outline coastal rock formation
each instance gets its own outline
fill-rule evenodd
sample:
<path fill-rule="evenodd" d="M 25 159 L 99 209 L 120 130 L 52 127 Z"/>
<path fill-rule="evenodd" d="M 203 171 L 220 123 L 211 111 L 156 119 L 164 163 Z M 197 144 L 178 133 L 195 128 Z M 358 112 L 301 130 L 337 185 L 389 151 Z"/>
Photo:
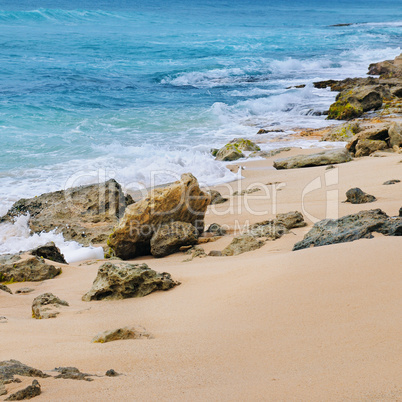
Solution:
<path fill-rule="evenodd" d="M 151 269 L 145 264 L 137 264 L 119 263 L 113 264 L 108 262 L 99 267 L 97 276 L 94 281 L 91 290 L 82 297 L 82 301 L 120 299 L 145 296 L 155 291 L 162 290 L 168 290 L 179 284 L 179 282 L 175 282 L 168 273 L 159 273 Z"/>
<path fill-rule="evenodd" d="M 352 158 L 348 151 L 344 149 L 336 149 L 334 150 L 323 151 L 315 154 L 305 155 L 299 155 L 286 158 L 280 159 L 274 161 L 274 167 L 279 170 L 280 169 L 290 169 L 334 164 L 349 162 Z"/>
<path fill-rule="evenodd" d="M 14 255 L 5 254 L 5 255 L 0 256 L 0 281 L 9 282 L 38 281 L 40 281 L 53 278 L 61 273 L 61 268 L 46 263 L 44 259 L 35 256 L 23 255 L 20 254 Z"/>
<path fill-rule="evenodd" d="M 373 238 L 372 232 L 377 232 L 387 236 L 402 236 L 402 217 L 390 217 L 379 209 L 374 210 L 362 211 L 355 214 L 348 215 L 339 219 L 326 219 L 315 223 L 311 230 L 305 235 L 303 240 L 294 245 L 293 250 L 298 250 L 306 248 L 335 244 L 338 243 L 349 242 L 363 238 Z"/>
<path fill-rule="evenodd" d="M 151 253 L 153 256 L 158 258 L 166 256 L 175 252 L 179 251 L 180 247 L 186 245 L 196 245 L 199 234 L 197 229 L 189 223 L 181 222 L 176 221 L 168 224 L 162 225 L 159 228 L 153 235 L 150 242 L 151 249 Z"/>
<path fill-rule="evenodd" d="M 4 400 L 9 401 L 18 401 L 20 400 L 31 399 L 41 394 L 41 387 L 38 381 L 37 380 L 33 380 L 32 384 L 25 388 L 16 392 L 16 393 L 12 394 L 7 398 Z"/>
<path fill-rule="evenodd" d="M 378 75 L 382 78 L 391 78 L 402 77 L 402 55 L 398 55 L 394 60 L 388 60 L 376 63 L 370 64 L 368 74 L 373 75 Z"/>
<path fill-rule="evenodd" d="M 353 204 L 357 204 L 368 203 L 376 201 L 376 197 L 372 195 L 366 193 L 359 188 L 353 188 L 349 190 L 346 193 L 347 200 L 344 202 L 349 202 Z"/>
<path fill-rule="evenodd" d="M 53 378 L 58 379 L 71 379 L 76 380 L 93 381 L 93 379 L 88 377 L 94 376 L 91 374 L 79 372 L 81 371 L 78 368 L 74 367 L 58 367 L 54 369 L 55 371 L 61 373 Z"/>
<path fill-rule="evenodd" d="M 9 360 L 5 361 L 0 361 L 0 379 L 4 384 L 8 384 L 13 382 L 17 382 L 14 376 L 16 375 L 21 376 L 34 377 L 45 378 L 50 376 L 44 373 L 40 370 L 33 368 L 22 363 L 16 360 Z"/>
<path fill-rule="evenodd" d="M 113 341 L 121 340 L 136 339 L 141 339 L 146 338 L 151 339 L 152 335 L 143 328 L 141 327 L 124 327 L 118 329 L 101 332 L 94 337 L 91 342 L 94 343 L 105 343 Z"/>
<path fill-rule="evenodd" d="M 44 319 L 55 318 L 60 312 L 60 306 L 70 306 L 66 301 L 60 299 L 56 296 L 51 293 L 45 293 L 38 296 L 33 300 L 32 307 L 32 317 L 38 319 Z"/>
<path fill-rule="evenodd" d="M 384 141 L 378 140 L 374 140 L 362 139 L 357 142 L 356 147 L 355 157 L 357 157 L 368 156 L 377 151 L 380 151 L 385 149 L 388 148 L 387 143 Z"/>
<path fill-rule="evenodd" d="M 231 161 L 239 159 L 245 157 L 242 151 L 250 152 L 255 151 L 260 151 L 260 147 L 250 140 L 242 138 L 235 138 L 219 150 L 216 154 L 216 160 L 225 161 Z"/>
<path fill-rule="evenodd" d="M 361 131 L 360 124 L 358 121 L 350 121 L 352 122 L 347 122 L 335 127 L 331 128 L 329 132 L 322 137 L 322 141 L 330 141 L 334 142 L 341 141 L 347 141 L 360 131 Z"/>
<path fill-rule="evenodd" d="M 0 290 L 6 292 L 10 294 L 12 294 L 12 292 L 6 285 L 0 284 Z"/>
<path fill-rule="evenodd" d="M 16 202 L 2 219 L 1 217 L 0 222 L 13 222 L 15 217 L 28 214 L 30 216 L 28 224 L 30 229 L 33 233 L 48 232 L 53 230 L 57 233 L 62 233 L 65 239 L 78 242 L 84 245 L 95 244 L 105 242 L 118 220 L 124 213 L 126 206 L 133 203 L 132 197 L 124 195 L 119 184 L 113 179 L 104 183 L 72 188 L 45 194 L 29 199 L 22 199 Z"/>
<path fill-rule="evenodd" d="M 229 144 L 233 144 L 235 147 L 241 151 L 246 151 L 250 152 L 255 151 L 259 151 L 261 150 L 259 146 L 250 140 L 242 138 L 236 138 L 229 142 Z"/>
<path fill-rule="evenodd" d="M 401 147 L 402 147 L 402 125 L 401 123 L 393 122 L 390 126 L 388 131 L 390 147 L 393 148 L 394 146 Z"/>
<path fill-rule="evenodd" d="M 358 133 L 352 137 L 346 146 L 347 150 L 356 156 L 364 156 L 369 155 L 374 152 L 378 150 L 384 149 L 388 147 L 387 141 L 389 137 L 389 133 L 390 123 L 380 123 L 366 128 Z"/>
<path fill-rule="evenodd" d="M 59 248 L 56 246 L 54 242 L 49 242 L 44 245 L 30 251 L 30 255 L 31 254 L 35 256 L 42 257 L 49 260 L 60 263 L 67 264 L 63 254 L 61 253 Z"/>
<path fill-rule="evenodd" d="M 163 188 L 156 188 L 151 191 L 146 198 L 138 202 L 127 207 L 124 215 L 115 229 L 108 239 L 108 244 L 116 256 L 123 259 L 129 259 L 137 256 L 150 254 L 151 250 L 151 239 L 161 226 L 177 221 L 192 224 L 201 234 L 204 228 L 204 217 L 206 209 L 210 202 L 210 196 L 201 190 L 195 177 L 189 173 L 181 175 L 181 180 Z"/>

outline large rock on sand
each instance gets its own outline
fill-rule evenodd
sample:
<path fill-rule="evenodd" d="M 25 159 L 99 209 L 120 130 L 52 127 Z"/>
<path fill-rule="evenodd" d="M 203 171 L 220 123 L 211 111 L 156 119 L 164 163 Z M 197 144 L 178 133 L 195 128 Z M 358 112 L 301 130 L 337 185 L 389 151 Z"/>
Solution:
<path fill-rule="evenodd" d="M 91 290 L 82 297 L 83 301 L 99 300 L 104 299 L 108 300 L 129 298 L 146 296 L 152 292 L 160 290 L 169 290 L 180 283 L 174 281 L 168 273 L 159 273 L 151 269 L 145 264 L 137 264 L 119 263 L 113 264 L 108 262 L 99 267 L 97 276 L 94 281 Z"/>
<path fill-rule="evenodd" d="M 54 230 L 58 233 L 62 233 L 66 240 L 73 240 L 84 245 L 104 243 L 125 210 L 126 206 L 133 203 L 132 197 L 124 195 L 119 184 L 114 180 L 110 180 L 105 183 L 77 187 L 45 194 L 29 199 L 21 199 L 15 203 L 5 216 L 1 217 L 0 222 L 13 222 L 17 216 L 29 214 L 30 216 L 28 224 L 30 229 L 33 233 L 48 232 Z"/>
<path fill-rule="evenodd" d="M 306 248 L 335 244 L 338 243 L 349 242 L 363 238 L 373 238 L 372 232 L 377 232 L 387 236 L 402 236 L 402 217 L 390 217 L 379 209 L 373 210 L 363 211 L 343 217 L 339 219 L 326 219 L 315 223 L 311 230 L 306 234 L 303 240 L 294 245 L 293 250 L 298 250 Z"/>
<path fill-rule="evenodd" d="M 188 223 L 196 227 L 199 233 L 202 233 L 204 226 L 204 215 L 211 198 L 210 195 L 201 190 L 195 177 L 189 173 L 182 175 L 181 180 L 174 183 L 169 186 L 152 190 L 146 198 L 132 205 L 128 206 L 123 217 L 108 240 L 108 244 L 116 256 L 123 259 L 129 259 L 141 255 L 145 255 L 151 253 L 151 239 L 161 226 L 177 221 Z"/>
<path fill-rule="evenodd" d="M 299 155 L 277 160 L 274 161 L 274 167 L 279 170 L 280 169 L 289 169 L 327 165 L 349 162 L 352 158 L 348 151 L 344 149 L 338 149 L 334 150 L 323 151 L 315 154 L 305 155 Z"/>
<path fill-rule="evenodd" d="M 256 144 L 250 140 L 242 138 L 236 138 L 217 151 L 215 159 L 221 161 L 233 161 L 245 157 L 243 151 L 249 152 L 253 152 L 260 151 L 260 147 Z"/>

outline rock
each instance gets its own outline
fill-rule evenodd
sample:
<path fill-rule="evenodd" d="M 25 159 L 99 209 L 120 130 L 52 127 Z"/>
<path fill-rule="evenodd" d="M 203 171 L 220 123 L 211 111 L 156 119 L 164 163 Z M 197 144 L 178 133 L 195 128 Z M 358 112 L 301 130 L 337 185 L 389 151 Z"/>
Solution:
<path fill-rule="evenodd" d="M 12 382 L 19 382 L 13 377 L 16 375 L 22 376 L 33 377 L 45 378 L 50 376 L 44 373 L 40 370 L 27 366 L 16 360 L 10 360 L 6 361 L 0 361 L 0 379 L 4 384 L 8 384 Z"/>
<path fill-rule="evenodd" d="M 365 129 L 353 136 L 346 146 L 346 149 L 353 154 L 356 153 L 356 148 L 359 141 L 367 140 L 376 141 L 387 141 L 389 137 L 388 131 L 390 126 L 390 123 L 380 123 Z"/>
<path fill-rule="evenodd" d="M 277 160 L 274 161 L 274 167 L 279 170 L 280 169 L 292 169 L 296 168 L 317 166 L 335 164 L 348 162 L 352 160 L 351 154 L 344 149 L 337 149 L 333 150 L 323 151 L 315 154 L 305 155 L 299 155 Z"/>
<path fill-rule="evenodd" d="M 206 193 L 208 193 L 210 196 L 210 205 L 220 204 L 225 202 L 229 199 L 222 197 L 222 195 L 216 190 L 207 190 Z"/>
<path fill-rule="evenodd" d="M 377 151 L 383 150 L 387 148 L 388 147 L 386 142 L 384 141 L 378 140 L 374 140 L 362 139 L 357 142 L 356 146 L 356 150 L 355 157 L 369 156 L 371 154 Z"/>
<path fill-rule="evenodd" d="M 50 260 L 56 262 L 67 264 L 63 254 L 61 253 L 59 248 L 56 246 L 54 242 L 49 242 L 44 245 L 30 251 L 30 254 Z"/>
<path fill-rule="evenodd" d="M 359 188 L 353 188 L 349 190 L 346 193 L 347 200 L 344 202 L 349 202 L 353 204 L 357 204 L 368 203 L 376 201 L 376 198 L 372 195 L 368 194 L 364 192 Z"/>
<path fill-rule="evenodd" d="M 38 381 L 37 380 L 33 380 L 32 385 L 30 385 L 24 389 L 18 391 L 7 398 L 6 401 L 13 401 L 29 399 L 33 398 L 41 394 L 41 387 Z"/>
<path fill-rule="evenodd" d="M 229 142 L 229 144 L 233 144 L 238 150 L 243 151 L 248 151 L 250 152 L 255 151 L 259 151 L 261 150 L 259 146 L 250 140 L 242 138 L 236 138 Z"/>
<path fill-rule="evenodd" d="M 0 284 L 0 290 L 6 292 L 10 294 L 12 294 L 12 292 L 6 285 Z"/>
<path fill-rule="evenodd" d="M 331 128 L 329 132 L 322 137 L 322 141 L 330 141 L 334 142 L 339 141 L 347 141 L 360 131 L 361 131 L 360 125 L 358 121 L 350 121 L 352 122 L 347 122 L 335 127 Z"/>
<path fill-rule="evenodd" d="M 276 215 L 276 219 L 273 221 L 277 224 L 281 224 L 287 228 L 288 229 L 304 227 L 308 224 L 304 221 L 304 219 L 303 215 L 300 212 L 296 211 L 292 211 L 290 212 Z"/>
<path fill-rule="evenodd" d="M 402 206 L 399 210 L 399 217 L 402 217 Z"/>
<path fill-rule="evenodd" d="M 252 251 L 261 248 L 265 243 L 264 241 L 257 239 L 253 236 L 249 234 L 244 234 L 234 238 L 230 244 L 222 251 L 222 256 L 232 256 L 242 254 L 242 253 Z"/>
<path fill-rule="evenodd" d="M 321 246 L 345 242 L 349 242 L 363 238 L 373 238 L 372 232 L 376 232 L 391 236 L 402 236 L 402 217 L 389 217 L 379 209 L 374 210 L 363 211 L 343 217 L 339 219 L 326 219 L 315 223 L 312 229 L 305 235 L 303 240 L 294 245 L 293 250 L 298 250 L 311 247 Z"/>
<path fill-rule="evenodd" d="M 8 322 L 8 321 L 7 317 L 3 316 L 0 316 L 0 324 L 4 324 Z"/>
<path fill-rule="evenodd" d="M 208 233 L 212 233 L 217 236 L 224 236 L 226 233 L 226 229 L 220 225 L 216 223 L 212 223 L 208 228 L 206 231 Z"/>
<path fill-rule="evenodd" d="M 0 256 L 0 281 L 9 282 L 38 281 L 40 281 L 53 278 L 61 273 L 61 269 L 45 262 L 44 259 L 35 256 L 29 257 L 24 257 L 20 255 L 12 255 L 7 254 Z"/>
<path fill-rule="evenodd" d="M 391 148 L 395 146 L 400 147 L 402 147 L 402 124 L 395 122 L 393 122 L 390 127 L 388 131 L 390 146 Z"/>
<path fill-rule="evenodd" d="M 151 244 L 151 253 L 154 257 L 159 258 L 163 257 L 176 252 L 183 246 L 196 244 L 199 234 L 196 228 L 192 224 L 181 222 L 172 222 L 172 223 L 160 226 L 158 230 L 154 234 L 151 239 L 150 246 Z"/>
<path fill-rule="evenodd" d="M 182 261 L 185 262 L 189 262 L 191 261 L 195 258 L 203 258 L 207 257 L 207 255 L 202 247 L 198 246 L 195 246 L 190 249 L 185 253 L 190 255 L 190 257 Z"/>
<path fill-rule="evenodd" d="M 146 198 L 138 202 L 127 207 L 124 215 L 115 229 L 108 239 L 108 244 L 113 251 L 115 256 L 124 259 L 129 259 L 141 255 L 148 255 L 151 251 L 151 239 L 162 225 L 169 224 L 176 221 L 181 222 L 188 223 L 196 227 L 199 233 L 202 233 L 204 228 L 204 217 L 206 209 L 210 202 L 210 197 L 200 189 L 196 178 L 190 174 L 182 174 L 181 180 L 163 188 L 156 188 L 152 190 Z"/>
<path fill-rule="evenodd" d="M 227 144 L 218 151 L 216 155 L 215 159 L 219 161 L 233 161 L 242 158 L 246 157 L 245 156 L 234 144 Z"/>
<path fill-rule="evenodd" d="M 383 183 L 383 185 L 391 185 L 395 184 L 400 183 L 400 180 L 396 179 L 392 179 L 394 180 L 389 180 Z"/>
<path fill-rule="evenodd" d="M 94 281 L 91 290 L 82 297 L 82 301 L 100 300 L 104 299 L 108 300 L 129 298 L 134 297 L 142 297 L 147 295 L 154 291 L 163 290 L 168 290 L 181 283 L 172 280 L 170 274 L 166 273 L 159 273 L 151 269 L 145 264 L 140 264 L 118 263 L 114 264 L 107 262 L 99 267 L 97 276 Z"/>
<path fill-rule="evenodd" d="M 27 294 L 35 290 L 32 288 L 25 287 L 23 288 L 18 289 L 15 293 L 18 294 Z"/>
<path fill-rule="evenodd" d="M 220 256 L 218 257 L 222 256 L 222 252 L 217 250 L 214 250 L 210 251 L 208 255 L 211 256 L 217 257 Z"/>
<path fill-rule="evenodd" d="M 276 149 L 269 151 L 258 151 L 252 152 L 249 156 L 249 158 L 257 157 L 261 157 L 266 159 L 274 156 L 282 152 L 285 152 L 291 150 L 291 148 L 289 147 L 285 147 L 277 149 Z"/>
<path fill-rule="evenodd" d="M 61 373 L 53 378 L 58 379 L 69 379 L 78 380 L 93 381 L 93 379 L 91 378 L 87 378 L 93 376 L 92 374 L 84 373 L 80 372 L 78 368 L 72 367 L 59 367 L 54 369 L 56 371 Z"/>
<path fill-rule="evenodd" d="M 113 341 L 121 340 L 134 339 L 141 339 L 146 338 L 150 339 L 153 338 L 151 334 L 147 332 L 144 328 L 140 327 L 135 328 L 133 327 L 125 327 L 114 330 L 105 331 L 98 334 L 92 339 L 91 343 L 105 343 Z"/>
<path fill-rule="evenodd" d="M 51 293 L 45 293 L 38 296 L 33 300 L 32 307 L 32 317 L 38 319 L 45 319 L 54 318 L 60 313 L 59 308 L 62 306 L 70 306 L 66 301 L 60 299 Z"/>
<path fill-rule="evenodd" d="M 398 87 L 391 88 L 391 93 L 394 97 L 401 98 L 402 98 L 402 86 L 398 86 Z"/>
<path fill-rule="evenodd" d="M 121 375 L 118 373 L 113 369 L 110 369 L 106 371 L 105 375 L 109 377 L 115 377 Z"/>
<path fill-rule="evenodd" d="M 326 168 L 326 170 L 330 170 L 335 168 L 335 166 L 333 165 L 328 165 Z"/>
<path fill-rule="evenodd" d="M 3 381 L 0 381 L 0 396 L 7 394 L 7 390 L 5 388 Z"/>
<path fill-rule="evenodd" d="M 368 74 L 373 75 L 379 75 L 383 78 L 389 78 L 402 77 L 402 55 L 398 55 L 394 60 L 388 60 L 376 63 L 370 64 Z"/>
<path fill-rule="evenodd" d="M 211 155 L 214 157 L 216 157 L 217 153 L 218 153 L 219 149 L 215 148 L 212 148 L 210 151 Z"/>
<path fill-rule="evenodd" d="M 284 130 L 282 129 L 260 129 L 257 133 L 258 135 L 262 134 L 271 133 L 271 132 L 276 133 L 284 132 Z"/>
<path fill-rule="evenodd" d="M 255 192 L 261 191 L 261 188 L 254 187 L 254 188 L 243 190 L 239 192 L 240 191 L 235 191 L 233 194 L 233 196 L 243 196 L 247 194 L 251 194 Z"/>
<path fill-rule="evenodd" d="M 5 216 L 1 217 L 0 222 L 13 222 L 15 217 L 29 213 L 29 228 L 34 233 L 49 232 L 53 230 L 57 233 L 62 233 L 65 239 L 76 241 L 86 246 L 105 242 L 125 210 L 126 206 L 133 203 L 132 197 L 124 195 L 119 184 L 114 180 L 110 180 L 105 183 L 79 187 L 48 193 L 29 199 L 21 199 L 15 203 Z"/>

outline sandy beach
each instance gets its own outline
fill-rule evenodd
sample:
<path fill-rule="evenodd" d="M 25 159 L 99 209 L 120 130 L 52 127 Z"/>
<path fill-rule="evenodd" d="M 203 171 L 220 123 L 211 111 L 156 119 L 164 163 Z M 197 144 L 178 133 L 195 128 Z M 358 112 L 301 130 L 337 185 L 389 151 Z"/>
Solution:
<path fill-rule="evenodd" d="M 237 223 L 256 223 L 290 211 L 302 211 L 309 226 L 295 229 L 278 240 L 268 242 L 260 249 L 232 257 L 205 257 L 183 262 L 189 256 L 181 252 L 161 259 L 139 257 L 133 263 L 145 262 L 158 272 L 168 272 L 182 284 L 166 292 L 155 292 L 145 297 L 112 301 L 83 302 L 80 297 L 90 289 L 99 267 L 104 261 L 89 261 L 62 266 L 63 274 L 43 282 L 9 284 L 14 294 L 0 292 L 1 313 L 9 322 L 0 324 L 2 346 L 1 360 L 15 359 L 53 375 L 55 366 L 74 366 L 87 373 L 98 375 L 92 382 L 49 378 L 40 379 L 42 393 L 36 401 L 117 400 L 196 400 L 229 401 L 252 400 L 283 401 L 395 401 L 402 400 L 402 383 L 400 373 L 401 349 L 400 345 L 402 300 L 400 291 L 402 250 L 400 237 L 387 237 L 377 234 L 373 238 L 291 252 L 293 245 L 311 229 L 312 221 L 326 218 L 327 208 L 340 217 L 363 210 L 379 208 L 391 216 L 396 216 L 401 206 L 401 183 L 385 186 L 384 181 L 402 178 L 402 155 L 383 151 L 382 157 L 363 157 L 327 170 L 325 166 L 278 171 L 272 167 L 274 158 L 241 163 L 243 180 L 228 184 L 234 190 L 250 188 L 257 183 L 266 184 L 266 189 L 243 196 L 229 196 L 229 186 L 216 187 L 229 201 L 223 204 L 210 206 L 205 219 L 206 226 L 214 222 L 235 228 Z M 32 298 L 50 291 L 70 303 L 56 319 L 36 320 L 31 317 Z M 132 325 L 143 326 L 155 339 L 122 340 L 104 344 L 90 343 L 98 332 Z M 377 202 L 359 205 L 344 203 L 346 190 L 356 186 L 377 197 Z M 234 233 L 230 233 L 217 241 L 201 244 L 205 251 L 221 250 L 230 243 Z M 32 382 L 32 378 L 21 377 L 22 383 L 7 384 L 8 395 Z M 321 188 L 303 194 L 303 190 L 317 178 L 321 179 Z M 112 368 L 123 375 L 114 378 L 104 377 L 105 371 Z M 280 154 L 284 156 L 315 151 L 293 149 Z M 34 291 L 24 295 L 14 293 L 20 287 L 32 287 Z M 337 179 L 328 182 L 328 173 Z"/>

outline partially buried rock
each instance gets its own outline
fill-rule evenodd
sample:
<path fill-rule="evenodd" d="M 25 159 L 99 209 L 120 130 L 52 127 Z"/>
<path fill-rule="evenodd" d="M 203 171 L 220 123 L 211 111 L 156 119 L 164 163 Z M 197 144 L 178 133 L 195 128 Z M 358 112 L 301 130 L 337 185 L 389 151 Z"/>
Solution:
<path fill-rule="evenodd" d="M 35 256 L 42 257 L 46 259 L 65 264 L 67 264 L 63 254 L 61 253 L 60 249 L 56 246 L 54 242 L 49 242 L 44 245 L 30 251 L 31 254 Z"/>
<path fill-rule="evenodd" d="M 38 381 L 37 380 L 33 380 L 32 385 L 29 386 L 24 389 L 18 391 L 7 398 L 6 401 L 15 401 L 29 399 L 33 398 L 41 394 L 41 387 Z"/>
<path fill-rule="evenodd" d="M 145 264 L 137 264 L 119 263 L 113 264 L 108 262 L 99 267 L 97 276 L 94 281 L 91 290 L 82 297 L 82 301 L 100 300 L 104 299 L 108 300 L 129 298 L 146 296 L 152 292 L 160 290 L 168 290 L 181 283 L 174 281 L 168 273 L 159 273 L 151 269 Z"/>
<path fill-rule="evenodd" d="M 297 168 L 318 166 L 325 165 L 335 164 L 348 162 L 352 160 L 352 158 L 348 151 L 344 149 L 338 149 L 334 150 L 324 151 L 314 154 L 306 155 L 299 155 L 277 160 L 274 161 L 274 167 L 279 170 L 280 169 L 293 169 Z"/>
<path fill-rule="evenodd" d="M 44 319 L 55 318 L 60 312 L 60 306 L 70 306 L 66 301 L 60 299 L 56 296 L 51 293 L 46 293 L 36 297 L 33 301 L 32 306 L 32 317 L 38 319 Z"/>
<path fill-rule="evenodd" d="M 138 339 L 145 339 L 145 338 L 149 339 L 153 338 L 151 334 L 141 327 L 124 327 L 118 329 L 102 332 L 98 334 L 92 339 L 92 343 L 105 343 L 113 341 L 121 340 Z"/>
<path fill-rule="evenodd" d="M 45 262 L 44 259 L 35 256 L 13 255 L 8 254 L 0 256 L 0 281 L 11 282 L 36 281 L 40 281 L 53 278 L 61 273 L 61 269 Z"/>
<path fill-rule="evenodd" d="M 225 202 L 229 199 L 223 197 L 220 192 L 219 192 L 216 190 L 208 190 L 205 192 L 209 193 L 211 198 L 210 205 L 220 204 Z"/>
<path fill-rule="evenodd" d="M 189 223 L 181 222 L 172 222 L 172 223 L 161 225 L 152 237 L 150 243 L 151 249 L 151 253 L 153 256 L 158 258 L 163 257 L 178 251 L 182 245 L 196 245 L 199 234 L 196 228 Z"/>
<path fill-rule="evenodd" d="M 366 193 L 359 188 L 352 188 L 346 192 L 346 196 L 347 198 L 346 202 L 349 202 L 353 204 L 357 204 L 368 203 L 376 201 L 376 198 L 372 195 Z"/>
<path fill-rule="evenodd" d="M 266 243 L 262 240 L 260 240 L 253 236 L 249 234 L 244 234 L 234 238 L 230 244 L 221 252 L 222 256 L 233 256 L 258 249 L 262 247 Z"/>
<path fill-rule="evenodd" d="M 4 384 L 8 384 L 12 382 L 17 382 L 14 376 L 16 375 L 21 376 L 34 377 L 45 378 L 50 376 L 42 372 L 42 371 L 26 365 L 16 360 L 9 360 L 5 361 L 0 361 L 0 379 Z"/>
<path fill-rule="evenodd" d="M 216 223 L 212 223 L 208 228 L 206 231 L 208 233 L 212 233 L 217 236 L 224 236 L 226 233 L 226 229 L 220 225 Z"/>
<path fill-rule="evenodd" d="M 21 288 L 20 288 L 14 293 L 19 294 L 27 294 L 33 292 L 34 290 L 33 288 L 25 287 Z"/>
<path fill-rule="evenodd" d="M 6 292 L 10 294 L 12 294 L 12 292 L 6 285 L 0 284 L 0 290 Z"/>
<path fill-rule="evenodd" d="M 122 374 L 117 373 L 114 369 L 110 369 L 106 371 L 105 375 L 109 377 L 115 377 L 120 375 Z"/>
<path fill-rule="evenodd" d="M 355 214 L 348 215 L 339 219 L 326 219 L 315 223 L 311 230 L 306 234 L 303 240 L 294 245 L 293 250 L 298 250 L 306 248 L 349 242 L 364 238 L 373 238 L 372 232 L 377 232 L 387 236 L 402 236 L 402 217 L 390 217 L 378 208 L 377 210 L 361 211 Z"/>
<path fill-rule="evenodd" d="M 391 185 L 395 184 L 400 183 L 400 180 L 396 179 L 391 179 L 393 180 L 389 180 L 383 183 L 383 185 Z"/>
<path fill-rule="evenodd" d="M 93 381 L 93 379 L 88 377 L 94 376 L 91 374 L 79 372 L 81 371 L 78 368 L 74 367 L 60 367 L 53 369 L 61 374 L 54 377 L 56 379 L 71 379 L 76 380 Z"/>

